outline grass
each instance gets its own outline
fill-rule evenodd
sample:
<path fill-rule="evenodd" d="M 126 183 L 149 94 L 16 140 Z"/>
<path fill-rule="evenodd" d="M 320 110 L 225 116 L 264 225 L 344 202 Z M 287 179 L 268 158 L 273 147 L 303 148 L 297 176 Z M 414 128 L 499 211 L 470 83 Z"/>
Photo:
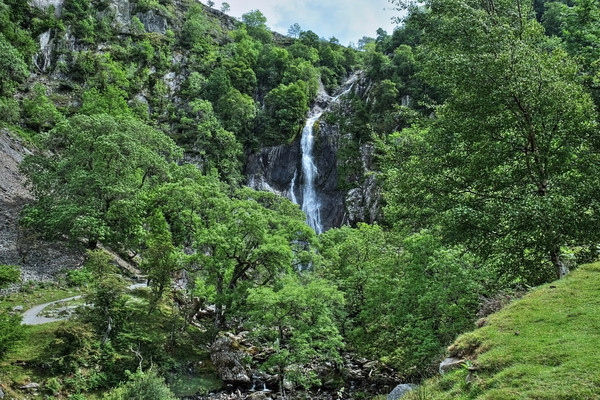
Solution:
<path fill-rule="evenodd" d="M 36 287 L 34 284 L 30 285 L 25 284 L 22 290 L 19 292 L 0 297 L 0 308 L 12 308 L 19 305 L 23 306 L 24 311 L 36 305 L 45 303 L 82 294 L 81 289 L 71 288 L 63 288 L 50 284 L 46 284 L 40 287 Z"/>
<path fill-rule="evenodd" d="M 144 349 L 155 354 L 149 361 L 173 371 L 167 377 L 173 391 L 180 395 L 191 395 L 197 392 L 206 393 L 222 386 L 222 382 L 217 378 L 206 348 L 206 339 L 203 333 L 190 326 L 184 334 L 179 333 L 177 343 L 170 343 L 169 338 L 173 329 L 180 331 L 181 321 L 174 306 L 168 301 L 163 302 L 155 312 L 148 314 L 149 289 L 141 288 L 129 292 L 128 309 L 128 330 L 122 334 L 128 335 Z M 62 389 L 51 398 L 59 399 L 66 398 L 71 390 L 67 386 L 67 380 L 73 381 L 74 377 L 57 375 L 49 370 L 47 360 L 48 348 L 56 337 L 55 333 L 62 325 L 74 326 L 80 323 L 75 320 L 70 320 L 25 327 L 25 338 L 0 361 L 0 386 L 8 398 L 19 400 L 31 398 L 31 394 L 17 388 L 31 382 L 35 382 L 41 384 L 40 399 L 52 393 L 51 388 L 53 382 L 57 382 Z M 55 285 L 48 284 L 31 287 L 24 291 L 5 296 L 0 299 L 0 307 L 11 309 L 17 305 L 22 305 L 25 311 L 32 306 L 81 294 L 80 290 L 61 289 Z M 102 392 L 87 392 L 85 396 L 89 400 L 102 398 Z M 130 352 L 125 351 L 120 357 L 133 357 Z M 74 305 L 82 303 L 83 299 L 70 302 Z M 55 307 L 63 307 L 69 303 L 61 303 Z"/>
<path fill-rule="evenodd" d="M 69 322 L 57 322 L 41 325 L 25 326 L 25 339 L 9 352 L 7 356 L 0 363 L 0 381 L 7 398 L 22 399 L 25 393 L 19 391 L 13 390 L 30 382 L 44 383 L 49 376 L 43 367 L 39 362 L 39 357 L 45 350 L 55 337 L 54 333 L 61 325 Z"/>
<path fill-rule="evenodd" d="M 597 349 L 600 345 L 600 263 L 583 266 L 562 280 L 541 286 L 528 295 L 488 318 L 487 325 L 472 332 L 460 336 L 450 348 L 450 353 L 472 360 L 473 364 L 477 369 L 472 383 L 465 382 L 468 371 L 461 369 L 425 382 L 427 399 L 474 399 L 497 400 L 528 399 L 547 400 L 591 400 L 600 399 L 600 353 Z M 407 396 L 408 400 L 419 398 L 414 394 Z"/>

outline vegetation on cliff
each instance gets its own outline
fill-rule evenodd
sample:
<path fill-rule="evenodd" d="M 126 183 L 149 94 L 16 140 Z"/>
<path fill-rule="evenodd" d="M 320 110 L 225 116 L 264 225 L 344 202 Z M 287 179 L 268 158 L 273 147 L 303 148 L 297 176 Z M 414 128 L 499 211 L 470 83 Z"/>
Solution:
<path fill-rule="evenodd" d="M 292 38 L 272 34 L 259 10 L 245 14 L 240 22 L 193 0 L 64 0 L 59 7 L 37 8 L 24 1 L 0 0 L 0 123 L 37 149 L 20 164 L 36 199 L 22 210 L 21 224 L 28 232 L 90 250 L 83 268 L 66 273 L 63 284 L 83 288 L 87 305 L 69 323 L 19 329 L 17 317 L 1 312 L 0 350 L 12 396 L 34 377 L 42 380 L 42 391 L 55 398 L 129 398 L 134 392 L 145 398 L 172 398 L 169 386 L 180 396 L 222 387 L 206 350 L 222 331 L 255 332 L 232 346 L 246 355 L 238 364 L 244 372 L 234 385 L 249 384 L 253 370 L 284 396 L 302 396 L 299 391 L 317 391 L 323 387 L 356 398 L 372 395 L 362 392 L 430 375 L 457 334 L 467 331 L 495 294 L 525 289 L 552 280 L 580 262 L 597 258 L 599 166 L 597 66 L 593 43 L 600 9 L 594 2 L 456 1 L 429 0 L 420 5 L 395 0 L 409 9 L 406 19 L 391 35 L 381 29 L 354 50 L 295 26 Z M 309 107 L 317 101 L 321 83 L 331 93 L 355 70 L 361 71 L 352 90 L 322 117 L 340 130 L 337 166 L 343 190 L 352 191 L 378 179 L 384 204 L 368 221 L 329 230 L 318 236 L 306 225 L 304 213 L 287 198 L 245 187 L 244 159 L 261 148 L 297 141 Z M 482 354 L 473 361 L 480 374 L 474 384 L 456 384 L 457 371 L 433 384 L 463 397 L 511 398 L 510 385 L 521 385 L 530 397 L 538 396 L 531 385 L 517 381 L 534 356 L 510 357 L 506 338 L 537 336 L 510 311 L 530 304 L 525 300 L 489 321 L 488 327 L 460 339 L 456 344 Z M 573 307 L 586 316 L 592 302 L 586 293 L 595 280 L 574 284 L 598 269 L 588 266 L 571 279 L 533 293 L 573 291 Z M 125 279 L 113 263 L 121 256 L 147 277 L 149 288 L 127 293 Z M 540 380 L 565 374 L 558 351 L 547 355 L 552 371 L 533 365 Z M 203 379 L 188 392 L 179 391 L 176 384 L 189 368 Z M 371 371 L 366 375 L 351 369 L 348 360 L 364 358 Z M 30 346 L 16 341 L 24 331 Z M 483 335 L 502 349 L 496 354 Z M 577 395 L 593 393 L 595 383 Z"/>

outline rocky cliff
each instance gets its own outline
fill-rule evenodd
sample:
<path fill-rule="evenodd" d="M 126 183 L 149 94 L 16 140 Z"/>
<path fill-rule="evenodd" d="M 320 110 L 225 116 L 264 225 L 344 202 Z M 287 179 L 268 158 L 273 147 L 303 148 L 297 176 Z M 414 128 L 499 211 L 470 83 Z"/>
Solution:
<path fill-rule="evenodd" d="M 315 124 L 316 139 L 313 153 L 316 166 L 319 173 L 315 183 L 321 206 L 321 219 L 324 230 L 346 224 L 354 226 L 359 222 L 373 222 L 377 219 L 380 208 L 380 194 L 373 169 L 374 147 L 371 143 L 359 144 L 358 149 L 358 160 L 359 167 L 355 174 L 343 176 L 338 172 L 346 167 L 346 159 L 338 156 L 341 149 L 353 140 L 351 136 L 342 133 L 338 123 L 329 121 L 325 114 Z M 301 185 L 304 179 L 302 169 L 302 153 L 300 145 L 300 135 L 290 144 L 264 148 L 248 157 L 245 171 L 249 186 L 258 190 L 266 190 L 291 199 L 295 198 L 299 205 L 303 203 Z M 322 88 L 313 108 L 326 109 L 326 113 L 345 114 L 353 112 L 346 100 L 345 95 L 368 96 L 368 82 L 361 73 L 355 73 L 343 86 L 345 93 L 338 99 L 327 95 Z M 295 183 L 292 195 L 292 179 Z"/>
<path fill-rule="evenodd" d="M 83 253 L 61 243 L 49 242 L 42 240 L 31 232 L 21 229 L 18 222 L 21 209 L 28 203 L 32 201 L 33 197 L 26 184 L 24 177 L 19 173 L 18 166 L 25 155 L 30 153 L 26 146 L 7 130 L 3 128 L 0 132 L 0 158 L 2 162 L 0 166 L 0 264 L 16 265 L 21 266 L 23 281 L 34 280 L 52 280 L 59 271 L 80 266 L 83 261 Z"/>

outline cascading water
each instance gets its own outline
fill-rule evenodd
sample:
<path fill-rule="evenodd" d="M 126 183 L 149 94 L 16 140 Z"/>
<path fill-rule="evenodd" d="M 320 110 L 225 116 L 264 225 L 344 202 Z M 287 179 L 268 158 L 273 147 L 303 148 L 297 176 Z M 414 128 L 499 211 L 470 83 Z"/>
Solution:
<path fill-rule="evenodd" d="M 316 122 L 325 111 L 317 105 L 311 112 L 312 116 L 307 121 L 303 129 L 301 140 L 302 162 L 302 203 L 301 208 L 307 216 L 307 224 L 312 227 L 317 234 L 323 233 L 323 226 L 321 222 L 320 207 L 320 203 L 315 184 L 318 174 L 318 170 L 313 156 L 314 138 L 313 128 Z M 340 97 L 350 91 L 353 83 L 357 78 L 356 74 L 346 82 L 346 89 L 335 97 L 331 97 L 326 94 L 322 88 L 321 96 L 329 98 L 329 105 L 336 102 Z M 296 170 L 293 178 L 290 184 L 289 197 L 294 203 L 299 204 L 294 191 L 298 171 Z"/>
<path fill-rule="evenodd" d="M 322 233 L 322 229 L 320 213 L 320 206 L 319 201 L 315 187 L 315 180 L 319 174 L 313 158 L 313 151 L 314 139 L 313 128 L 315 123 L 323 113 L 320 111 L 316 114 L 308 119 L 303 129 L 301 141 L 302 157 L 302 169 L 304 178 L 303 183 L 303 196 L 302 209 L 307 216 L 307 222 L 314 230 L 318 234 Z"/>

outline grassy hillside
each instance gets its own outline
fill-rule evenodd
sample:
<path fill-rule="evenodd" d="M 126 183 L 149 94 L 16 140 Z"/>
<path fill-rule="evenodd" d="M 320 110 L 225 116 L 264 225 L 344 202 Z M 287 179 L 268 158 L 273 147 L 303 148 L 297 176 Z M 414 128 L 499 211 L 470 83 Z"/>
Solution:
<path fill-rule="evenodd" d="M 600 399 L 600 353 L 598 349 L 600 342 L 600 262 L 584 266 L 564 279 L 541 287 L 497 313 L 489 317 L 484 327 L 460 336 L 450 348 L 450 354 L 470 360 L 475 370 L 470 383 L 466 383 L 468 370 L 464 368 L 428 381 L 421 390 L 412 394 L 408 399 L 503 399 Z"/>

